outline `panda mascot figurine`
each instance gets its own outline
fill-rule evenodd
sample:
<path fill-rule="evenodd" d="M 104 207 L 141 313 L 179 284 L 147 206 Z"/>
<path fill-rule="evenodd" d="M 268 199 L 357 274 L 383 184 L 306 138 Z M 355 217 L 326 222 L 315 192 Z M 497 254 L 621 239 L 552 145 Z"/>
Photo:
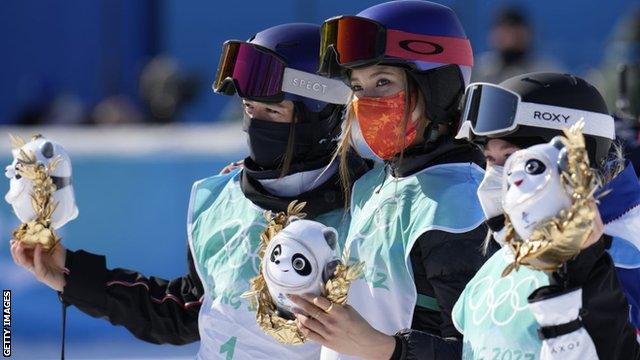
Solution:
<path fill-rule="evenodd" d="M 337 231 L 318 222 L 291 217 L 287 225 L 272 238 L 265 251 L 262 261 L 262 273 L 270 295 L 278 310 L 278 315 L 287 319 L 293 319 L 294 304 L 290 302 L 286 295 L 291 294 L 298 295 L 302 294 L 321 295 L 326 281 L 332 277 L 337 266 L 341 263 L 337 244 L 338 236 Z"/>
<path fill-rule="evenodd" d="M 593 231 L 597 213 L 595 194 L 600 185 L 600 181 L 594 169 L 589 166 L 589 159 L 582 130 L 585 123 L 580 121 L 564 131 L 564 135 L 553 138 L 549 143 L 537 145 L 513 153 L 505 163 L 503 181 L 503 208 L 505 215 L 505 242 L 513 251 L 514 261 L 503 271 L 503 277 L 520 265 L 525 265 L 537 270 L 554 271 L 560 268 L 564 263 L 577 255 Z"/>
<path fill-rule="evenodd" d="M 5 168 L 5 175 L 10 181 L 9 190 L 5 196 L 5 201 L 11 205 L 16 215 L 24 225 L 35 221 L 40 222 L 45 226 L 55 230 L 60 228 L 78 216 L 78 209 L 76 205 L 74 191 L 71 179 L 72 173 L 71 160 L 64 148 L 59 144 L 47 139 L 40 135 L 36 135 L 28 143 L 18 137 L 12 137 L 12 148 L 13 162 Z M 34 180 L 23 176 L 24 169 L 30 166 L 38 166 L 43 164 L 48 170 L 46 177 L 50 178 L 51 182 L 56 188 L 50 199 L 46 201 L 51 203 L 53 211 L 49 219 L 42 219 L 42 209 L 37 212 L 33 205 L 37 201 L 34 197 Z M 49 248 L 53 244 L 43 244 L 44 248 Z M 27 245 L 36 245 L 27 240 Z"/>
<path fill-rule="evenodd" d="M 567 155 L 564 145 L 558 136 L 549 143 L 537 145 L 517 151 L 509 157 L 504 167 L 505 181 L 503 201 L 503 206 L 517 234 L 523 239 L 528 239 L 536 227 L 545 220 L 553 217 L 571 205 L 571 200 L 561 181 L 561 174 L 566 169 Z"/>

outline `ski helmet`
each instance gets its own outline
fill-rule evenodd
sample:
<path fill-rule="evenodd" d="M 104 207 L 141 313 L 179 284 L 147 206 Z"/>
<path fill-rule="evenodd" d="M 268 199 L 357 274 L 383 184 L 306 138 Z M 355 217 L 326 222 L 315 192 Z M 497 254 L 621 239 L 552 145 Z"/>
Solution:
<path fill-rule="evenodd" d="M 456 138 L 465 138 L 482 145 L 492 138 L 500 138 L 518 144 L 522 140 L 528 144 L 548 142 L 554 137 L 562 134 L 562 130 L 583 119 L 585 124 L 583 131 L 590 159 L 595 167 L 607 156 L 612 143 L 615 138 L 614 119 L 610 116 L 604 99 L 595 87 L 581 78 L 567 74 L 540 72 L 520 75 L 508 79 L 497 85 L 482 83 L 472 83 L 466 91 L 461 127 Z"/>
<path fill-rule="evenodd" d="M 443 5 L 421 0 L 400 0 L 383 3 L 369 8 L 354 16 L 339 16 L 326 20 L 321 28 L 322 36 L 320 51 L 321 63 L 319 73 L 331 77 L 339 75 L 345 77 L 347 70 L 378 64 L 403 66 L 418 85 L 426 100 L 426 114 L 432 123 L 452 123 L 457 121 L 457 106 L 465 86 L 469 82 L 473 60 L 472 50 L 461 24 L 453 10 Z"/>
<path fill-rule="evenodd" d="M 289 160 L 294 166 L 290 167 L 284 162 L 281 170 L 290 172 L 305 170 L 320 163 L 326 163 L 337 145 L 337 138 L 340 131 L 340 118 L 344 104 L 348 102 L 351 96 L 351 89 L 341 81 L 327 78 L 314 74 L 317 68 L 320 37 L 319 26 L 314 24 L 294 23 L 276 26 L 257 33 L 247 41 L 230 40 L 224 43 L 222 53 L 213 87 L 214 91 L 227 95 L 237 94 L 244 99 L 260 102 L 275 103 L 288 100 L 293 102 L 295 121 L 289 125 L 289 136 L 285 148 L 293 150 Z M 262 151 L 250 134 L 248 138 L 251 155 L 245 162 L 245 169 L 250 167 L 255 163 L 254 167 L 269 170 L 277 170 L 280 155 L 277 150 L 275 156 L 268 156 L 268 161 L 258 162 L 256 154 Z M 259 138 L 273 144 L 282 145 L 282 139 L 262 134 Z M 260 123 L 251 119 L 245 119 L 245 130 L 249 133 L 251 125 Z"/>

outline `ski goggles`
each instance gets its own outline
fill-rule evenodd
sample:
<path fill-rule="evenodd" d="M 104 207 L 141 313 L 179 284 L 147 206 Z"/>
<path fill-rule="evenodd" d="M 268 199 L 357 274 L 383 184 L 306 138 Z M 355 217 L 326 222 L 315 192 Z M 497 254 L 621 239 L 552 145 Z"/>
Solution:
<path fill-rule="evenodd" d="M 586 119 L 583 131 L 584 135 L 591 135 L 615 140 L 614 118 L 610 115 L 576 109 L 524 102 L 518 94 L 494 84 L 480 83 L 472 83 L 466 89 L 460 128 L 455 138 L 471 140 L 475 136 L 499 137 L 510 134 L 520 126 L 527 126 L 559 130 L 570 127 L 582 118 Z"/>
<path fill-rule="evenodd" d="M 212 87 L 215 92 L 230 95 L 237 93 L 240 97 L 263 102 L 279 102 L 285 100 L 296 100 L 295 95 L 304 97 L 328 103 L 345 104 L 350 100 L 352 92 L 350 88 L 341 81 L 325 78 L 318 75 L 289 68 L 283 58 L 271 50 L 255 44 L 233 40 L 225 42 L 214 82 Z"/>
<path fill-rule="evenodd" d="M 447 64 L 454 64 L 466 66 L 473 66 L 473 58 L 472 50 L 469 39 L 443 36 L 436 36 L 416 34 L 387 28 L 383 25 L 373 20 L 355 16 L 338 16 L 325 21 L 321 27 L 320 64 L 319 74 L 332 77 L 340 74 L 340 67 L 354 68 L 378 63 L 384 59 L 393 63 L 393 58 L 400 60 L 408 60 Z"/>

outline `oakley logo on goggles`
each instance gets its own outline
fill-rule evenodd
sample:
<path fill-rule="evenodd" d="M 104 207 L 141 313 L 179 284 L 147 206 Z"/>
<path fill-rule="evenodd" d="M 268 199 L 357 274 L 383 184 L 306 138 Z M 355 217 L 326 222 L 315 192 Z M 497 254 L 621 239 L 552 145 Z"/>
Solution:
<path fill-rule="evenodd" d="M 524 102 L 519 95 L 494 84 L 480 83 L 472 83 L 467 87 L 460 129 L 455 138 L 472 140 L 473 135 L 480 136 L 496 136 L 507 135 L 517 129 L 519 125 L 560 130 L 570 127 L 582 118 L 588 119 L 585 123 L 583 133 L 611 139 L 615 138 L 614 120 L 610 115 L 568 108 Z"/>
<path fill-rule="evenodd" d="M 257 101 L 278 102 L 288 99 L 286 94 L 292 94 L 334 104 L 346 104 L 350 100 L 352 93 L 351 89 L 341 81 L 326 78 L 310 73 L 288 68 L 284 59 L 271 50 L 258 45 L 240 41 L 226 41 L 224 45 L 215 80 L 212 87 L 215 92 L 231 95 L 237 92 L 240 97 L 246 98 Z"/>
<path fill-rule="evenodd" d="M 325 21 L 321 28 L 320 60 L 321 60 L 320 74 L 332 76 L 339 74 L 339 67 L 358 67 L 377 63 L 386 57 L 394 57 L 399 59 L 469 66 L 473 65 L 472 49 L 468 39 L 452 37 L 415 34 L 387 28 L 378 22 L 369 19 L 353 16 L 339 16 Z"/>

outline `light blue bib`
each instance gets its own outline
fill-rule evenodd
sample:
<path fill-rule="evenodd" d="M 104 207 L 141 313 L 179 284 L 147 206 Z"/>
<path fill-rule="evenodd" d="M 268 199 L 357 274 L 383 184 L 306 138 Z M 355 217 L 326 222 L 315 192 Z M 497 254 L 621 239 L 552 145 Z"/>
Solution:
<path fill-rule="evenodd" d="M 470 162 L 434 166 L 404 178 L 395 178 L 385 172 L 383 167 L 374 168 L 356 182 L 352 194 L 352 219 L 346 244 L 352 259 L 365 262 L 365 277 L 352 283 L 347 300 L 373 327 L 382 332 L 391 335 L 402 329 L 411 327 L 414 309 L 418 300 L 409 255 L 417 237 L 430 230 L 439 230 L 455 233 L 467 232 L 479 226 L 484 219 L 476 194 L 477 188 L 483 177 L 483 170 Z M 323 359 L 348 358 L 323 348 Z M 434 306 L 435 298 L 422 299 Z"/>
<path fill-rule="evenodd" d="M 240 170 L 226 175 L 215 176 L 196 182 L 193 187 L 190 201 L 188 227 L 190 247 L 197 271 L 205 289 L 205 294 L 199 317 L 199 326 L 201 345 L 198 357 L 202 359 L 318 359 L 320 349 L 317 344 L 309 343 L 299 346 L 283 346 L 262 332 L 255 320 L 255 312 L 249 309 L 249 302 L 240 296 L 249 289 L 249 280 L 258 274 L 260 261 L 258 254 L 260 235 L 266 224 L 263 214 L 264 210 L 254 204 L 244 196 L 240 187 Z M 335 210 L 313 219 L 326 225 L 336 228 L 341 236 L 340 243 L 341 247 L 348 228 L 348 221 L 342 210 Z"/>
<path fill-rule="evenodd" d="M 486 262 L 467 285 L 454 307 L 452 314 L 454 325 L 464 335 L 463 359 L 518 359 L 529 360 L 538 359 L 541 343 L 537 335 L 538 325 L 528 308 L 527 298 L 535 289 L 549 284 L 548 277 L 544 272 L 532 270 L 524 266 L 519 267 L 518 271 L 513 271 L 503 279 L 501 275 L 506 266 L 513 261 L 513 254 L 506 248 L 502 248 Z"/>

